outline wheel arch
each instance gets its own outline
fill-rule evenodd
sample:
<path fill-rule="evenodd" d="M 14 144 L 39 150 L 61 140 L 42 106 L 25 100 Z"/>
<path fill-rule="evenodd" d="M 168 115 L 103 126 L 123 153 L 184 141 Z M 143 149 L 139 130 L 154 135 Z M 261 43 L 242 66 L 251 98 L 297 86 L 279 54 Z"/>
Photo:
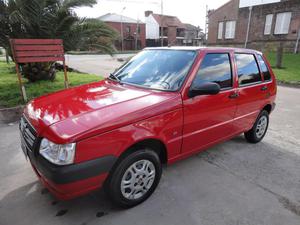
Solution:
<path fill-rule="evenodd" d="M 120 155 L 117 160 L 112 167 L 109 172 L 109 175 L 105 182 L 105 185 L 108 185 L 107 184 L 111 178 L 111 176 L 121 161 L 127 156 L 136 151 L 137 151 L 142 148 L 147 148 L 147 147 L 156 152 L 158 155 L 162 164 L 167 164 L 168 160 L 168 157 L 166 145 L 160 140 L 155 138 L 148 138 L 146 139 L 140 140 L 133 144 L 120 154 Z"/>
<path fill-rule="evenodd" d="M 269 103 L 265 105 L 262 109 L 262 110 L 266 110 L 269 114 L 272 112 L 272 105 Z"/>
<path fill-rule="evenodd" d="M 168 157 L 166 145 L 161 140 L 154 138 L 145 138 L 147 139 L 140 140 L 133 144 L 124 151 L 123 151 L 119 157 L 117 162 L 133 152 L 137 151 L 142 148 L 149 148 L 157 153 L 160 159 L 162 164 L 166 164 L 168 160 Z"/>

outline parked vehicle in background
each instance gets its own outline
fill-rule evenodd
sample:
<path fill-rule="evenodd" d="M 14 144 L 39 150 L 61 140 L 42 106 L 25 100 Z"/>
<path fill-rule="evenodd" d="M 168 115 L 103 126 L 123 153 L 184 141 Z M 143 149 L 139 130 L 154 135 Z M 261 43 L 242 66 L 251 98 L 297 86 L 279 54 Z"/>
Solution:
<path fill-rule="evenodd" d="M 213 145 L 243 133 L 247 141 L 254 143 L 261 141 L 266 133 L 269 122 L 269 115 L 275 106 L 276 86 L 275 77 L 267 60 L 261 53 L 253 50 L 226 48 L 171 47 L 167 48 L 148 48 L 138 54 L 106 80 L 62 91 L 35 99 L 26 106 L 20 124 L 22 147 L 25 154 L 30 160 L 32 167 L 43 184 L 59 199 L 70 199 L 87 193 L 103 186 L 115 203 L 123 207 L 131 207 L 144 201 L 153 193 L 159 182 L 162 171 L 162 164 L 169 164 L 199 152 Z"/>

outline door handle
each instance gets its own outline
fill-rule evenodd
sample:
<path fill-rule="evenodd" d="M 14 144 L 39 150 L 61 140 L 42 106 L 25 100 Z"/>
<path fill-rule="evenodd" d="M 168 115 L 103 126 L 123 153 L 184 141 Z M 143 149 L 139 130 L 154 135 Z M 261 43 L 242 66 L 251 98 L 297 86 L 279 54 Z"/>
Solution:
<path fill-rule="evenodd" d="M 228 97 L 231 99 L 233 99 L 239 97 L 239 96 L 238 92 L 233 92 L 235 93 L 231 93 Z"/>
<path fill-rule="evenodd" d="M 265 86 L 261 87 L 261 89 L 262 91 L 266 91 L 268 89 L 267 86 Z"/>

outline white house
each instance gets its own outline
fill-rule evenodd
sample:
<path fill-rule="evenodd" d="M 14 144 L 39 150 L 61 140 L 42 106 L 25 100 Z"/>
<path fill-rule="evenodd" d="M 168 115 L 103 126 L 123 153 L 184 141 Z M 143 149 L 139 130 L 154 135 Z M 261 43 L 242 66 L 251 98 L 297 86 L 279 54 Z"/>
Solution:
<path fill-rule="evenodd" d="M 160 26 L 159 24 L 153 16 L 151 13 L 149 16 L 145 16 L 146 32 L 146 39 L 159 39 L 160 37 L 159 32 L 160 34 L 159 28 L 160 30 Z"/>

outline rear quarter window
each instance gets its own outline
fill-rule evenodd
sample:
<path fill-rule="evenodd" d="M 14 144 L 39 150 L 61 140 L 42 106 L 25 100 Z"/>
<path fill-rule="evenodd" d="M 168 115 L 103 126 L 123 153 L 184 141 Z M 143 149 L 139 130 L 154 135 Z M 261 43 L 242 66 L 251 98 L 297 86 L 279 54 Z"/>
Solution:
<path fill-rule="evenodd" d="M 239 53 L 235 53 L 235 57 L 237 66 L 238 76 L 239 85 L 248 85 L 259 82 L 261 81 L 261 77 L 256 60 L 253 54 Z"/>
<path fill-rule="evenodd" d="M 264 80 L 266 81 L 270 81 L 271 79 L 271 75 L 267 65 L 264 60 L 262 56 L 261 55 L 257 55 L 257 57 L 261 70 L 261 71 L 263 74 Z"/>

